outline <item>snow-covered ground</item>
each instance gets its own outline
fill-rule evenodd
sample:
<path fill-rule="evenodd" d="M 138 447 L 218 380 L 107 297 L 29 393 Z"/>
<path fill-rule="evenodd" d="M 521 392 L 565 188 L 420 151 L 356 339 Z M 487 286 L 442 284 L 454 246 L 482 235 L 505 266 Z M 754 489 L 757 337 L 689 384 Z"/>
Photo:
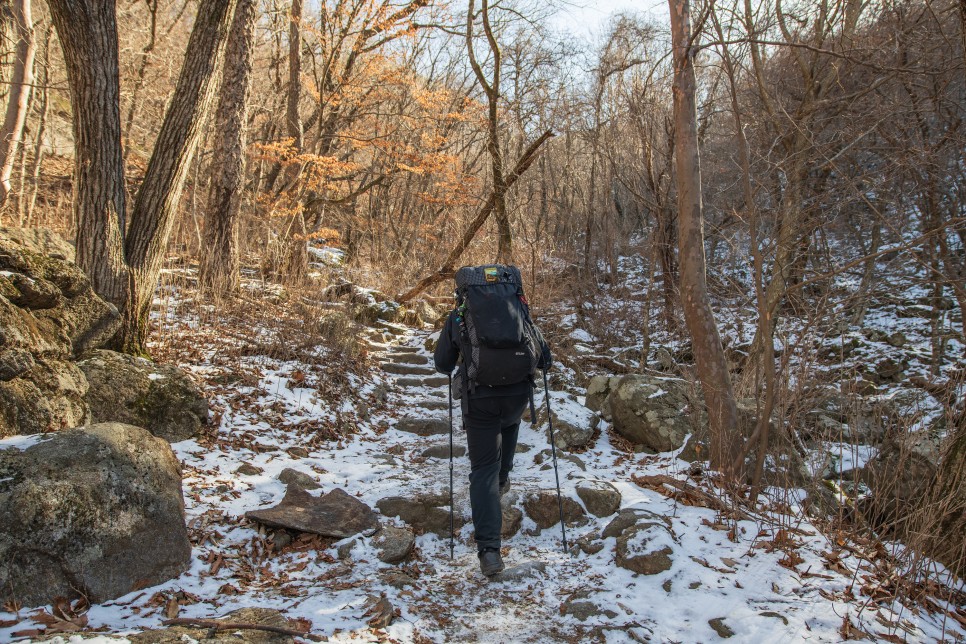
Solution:
<path fill-rule="evenodd" d="M 516 581 L 489 582 L 480 574 L 470 534 L 466 456 L 456 460 L 456 509 L 468 522 L 457 536 L 454 560 L 449 557 L 449 542 L 431 534 L 418 536 L 412 560 L 399 566 L 380 563 L 369 538 L 361 537 L 345 559 L 338 556 L 339 542 L 300 538 L 277 553 L 271 547 L 272 534 L 243 518 L 246 511 L 278 504 L 286 487 L 276 477 L 288 466 L 315 477 L 323 487 L 313 495 L 341 488 L 373 507 L 380 498 L 448 490 L 448 461 L 420 456 L 426 446 L 447 441 L 447 436 L 423 438 L 393 428 L 400 417 L 413 414 L 425 399 L 446 400 L 445 388 L 397 386 L 395 377 L 376 370 L 361 377 L 348 374 L 340 385 L 360 392 L 332 406 L 318 392 L 327 388 L 306 364 L 257 356 L 239 358 L 246 375 L 230 386 L 208 386 L 221 421 L 213 440 L 180 442 L 173 447 L 183 464 L 186 513 L 194 546 L 192 567 L 177 579 L 90 608 L 88 625 L 117 635 L 160 626 L 175 598 L 179 617 L 214 618 L 241 607 L 268 607 L 311 623 L 311 632 L 335 642 L 397 641 L 402 642 L 710 642 L 732 631 L 732 642 L 835 641 L 864 632 L 878 641 L 964 642 L 966 631 L 948 616 L 879 591 L 884 578 L 874 549 L 832 541 L 802 517 L 790 492 L 737 520 L 705 507 L 684 505 L 633 482 L 634 476 L 668 474 L 684 479 L 688 465 L 670 455 L 633 455 L 612 446 L 606 426 L 591 450 L 559 461 L 562 493 L 576 499 L 575 486 L 582 478 L 610 482 L 622 493 L 622 508 L 642 508 L 668 518 L 672 529 L 673 567 L 654 576 L 637 575 L 616 565 L 613 537 L 597 555 L 563 551 L 559 525 L 542 531 L 525 515 L 520 533 L 504 541 L 508 566 L 542 561 L 546 568 Z M 554 472 L 538 455 L 548 446 L 545 432 L 523 424 L 519 441 L 529 448 L 516 456 L 512 494 L 554 487 Z M 371 629 L 364 614 L 372 598 L 384 595 L 400 614 L 384 631 Z M 13 640 L 16 632 L 35 627 L 28 611 L 0 614 L 0 641 Z M 210 383 L 221 371 L 203 349 L 200 360 L 185 366 Z M 393 342 L 426 353 L 427 330 L 410 330 Z M 588 524 L 568 529 L 569 542 L 603 528 L 613 517 L 592 518 Z M 570 599 L 590 602 L 597 607 L 584 622 L 563 612 Z M 581 415 L 579 397 L 553 396 L 561 415 Z M 843 467 L 869 458 L 865 452 L 842 454 Z M 235 473 L 243 462 L 262 469 L 261 475 Z M 392 348 L 386 344 L 372 347 L 376 357 Z M 388 402 L 380 406 L 379 395 L 388 387 Z M 423 413 L 446 418 L 446 409 Z M 400 570 L 410 579 L 400 586 Z"/>

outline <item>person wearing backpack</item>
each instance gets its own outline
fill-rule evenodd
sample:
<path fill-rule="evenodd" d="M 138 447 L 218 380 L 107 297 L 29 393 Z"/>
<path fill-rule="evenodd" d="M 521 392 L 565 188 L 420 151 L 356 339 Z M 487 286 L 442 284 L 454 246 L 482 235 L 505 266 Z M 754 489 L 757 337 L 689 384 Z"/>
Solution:
<path fill-rule="evenodd" d="M 531 318 L 524 294 L 520 270 L 513 266 L 489 265 L 461 268 L 456 274 L 456 306 L 448 317 L 435 349 L 434 360 L 437 371 L 450 374 L 458 367 L 452 383 L 454 397 L 460 398 L 471 466 L 470 481 L 470 497 L 475 536 L 482 573 L 489 577 L 502 571 L 504 566 L 500 552 L 502 521 L 500 498 L 508 489 L 521 417 L 529 403 L 533 414 L 533 387 L 536 370 L 548 370 L 552 362 L 550 350 Z"/>

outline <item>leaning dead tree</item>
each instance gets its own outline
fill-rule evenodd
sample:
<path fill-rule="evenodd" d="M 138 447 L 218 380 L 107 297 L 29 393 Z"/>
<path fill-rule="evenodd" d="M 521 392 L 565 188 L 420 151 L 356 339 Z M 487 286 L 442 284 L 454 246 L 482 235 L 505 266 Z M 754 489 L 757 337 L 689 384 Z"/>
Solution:
<path fill-rule="evenodd" d="M 494 211 L 498 198 L 494 190 L 463 234 L 457 246 L 453 248 L 446 258 L 438 271 L 422 279 L 416 286 L 397 298 L 400 303 L 406 303 L 428 288 L 452 276 L 456 262 L 472 241 L 477 233 Z M 509 189 L 535 161 L 540 147 L 555 134 L 551 130 L 547 130 L 526 149 L 517 162 L 512 172 L 506 175 L 504 188 Z"/>

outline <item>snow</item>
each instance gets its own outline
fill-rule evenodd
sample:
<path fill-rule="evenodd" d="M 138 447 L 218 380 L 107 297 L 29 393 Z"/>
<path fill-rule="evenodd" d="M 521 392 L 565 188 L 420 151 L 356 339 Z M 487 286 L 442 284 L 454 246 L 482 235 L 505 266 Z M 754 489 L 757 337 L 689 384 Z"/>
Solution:
<path fill-rule="evenodd" d="M 239 359 L 252 379 L 212 393 L 213 407 L 223 412 L 214 442 L 184 441 L 172 446 L 183 467 L 186 516 L 194 544 L 190 569 L 175 579 L 90 608 L 90 626 L 121 634 L 160 626 L 164 607 L 156 599 L 180 593 L 197 599 L 181 605 L 179 617 L 216 618 L 247 605 L 271 608 L 312 623 L 312 632 L 341 643 L 395 640 L 401 642 L 718 641 L 710 621 L 722 618 L 737 642 L 839 642 L 844 619 L 879 638 L 890 634 L 908 642 L 964 641 L 966 631 L 948 618 L 893 599 L 876 603 L 860 592 L 861 577 L 871 574 L 870 562 L 857 550 L 843 549 L 804 517 L 804 490 L 768 490 L 763 506 L 731 518 L 709 508 L 686 505 L 634 483 L 631 477 L 662 474 L 685 479 L 690 466 L 671 454 L 631 455 L 613 446 L 607 424 L 591 448 L 577 455 L 587 470 L 561 454 L 558 463 L 562 493 L 575 499 L 578 481 L 608 481 L 622 493 L 622 508 L 640 508 L 667 518 L 671 529 L 642 533 L 632 548 L 672 548 L 672 568 L 655 576 L 636 575 L 615 565 L 616 538 L 607 538 L 600 553 L 562 552 L 559 524 L 542 531 L 525 515 L 521 532 L 505 540 L 507 566 L 544 562 L 546 571 L 515 581 L 488 583 L 480 574 L 471 535 L 467 457 L 455 459 L 455 507 L 467 523 L 457 535 L 454 560 L 449 558 L 449 541 L 428 533 L 417 537 L 413 561 L 398 567 L 379 562 L 369 536 L 270 551 L 273 534 L 244 519 L 246 511 L 278 504 L 286 490 L 277 475 L 290 466 L 319 480 L 322 494 L 339 486 L 374 508 L 380 498 L 424 492 L 448 493 L 449 461 L 419 456 L 429 444 L 447 442 L 447 436 L 425 438 L 395 430 L 398 419 L 417 410 L 420 401 L 448 399 L 445 387 L 402 388 L 377 368 L 361 377 L 346 373 L 343 387 L 357 390 L 359 399 L 326 400 L 310 366 L 256 355 Z M 522 424 L 518 442 L 530 448 L 516 455 L 511 495 L 556 487 L 553 468 L 534 459 L 547 447 L 547 427 Z M 838 473 L 861 466 L 876 454 L 871 446 L 823 442 L 816 445 L 812 467 L 822 467 L 832 455 Z M 402 614 L 381 634 L 367 628 L 366 598 L 383 594 Z M 553 391 L 551 401 L 556 417 L 578 425 L 592 417 L 574 392 Z M 865 325 L 918 337 L 928 320 L 881 315 L 870 309 Z M 560 322 L 581 351 L 599 353 L 598 338 L 570 312 Z M 633 350 L 641 347 L 639 312 L 608 321 Z M 561 612 L 561 605 L 582 592 L 602 611 L 583 622 Z M 14 631 L 34 628 L 27 609 L 18 614 L 0 612 L 0 620 L 22 620 L 0 630 L 0 641 L 12 640 Z M 436 335 L 406 328 L 396 342 L 430 356 L 425 347 Z M 590 517 L 586 525 L 568 528 L 569 543 L 602 530 L 614 517 Z M 924 428 L 936 414 L 929 400 L 909 397 L 908 405 Z M 606 292 L 585 311 L 618 312 L 628 307 Z M 126 640 L 100 635 L 56 637 L 57 644 L 104 643 Z M 27 449 L 43 436 L 0 439 L 0 449 Z M 203 377 L 218 375 L 220 369 L 202 359 L 186 368 Z M 388 575 L 402 570 L 412 576 L 412 583 L 399 589 L 388 583 Z M 731 325 L 732 340 L 749 340 L 754 326 Z M 455 442 L 465 444 L 458 403 L 454 410 Z M 255 476 L 235 473 L 243 462 L 264 470 Z M 798 329 L 785 328 L 786 344 L 803 341 Z M 356 541 L 347 560 L 338 559 L 338 546 Z M 375 399 L 383 387 L 389 387 L 389 404 L 380 408 Z M 892 403 L 903 394 L 894 386 L 880 394 Z M 382 343 L 370 349 L 376 359 L 393 347 Z M 629 275 L 627 289 L 642 290 L 636 275 Z M 657 337 L 655 344 L 677 350 L 670 338 Z M 445 409 L 425 412 L 429 417 L 448 418 Z M 307 448 L 308 457 L 293 456 L 288 449 Z M 641 258 L 624 258 L 632 268 Z M 381 521 L 401 525 L 397 519 L 381 517 Z M 360 413 L 360 400 L 372 413 Z"/>
<path fill-rule="evenodd" d="M 46 436 L 43 434 L 21 436 L 17 435 L 4 438 L 0 438 L 0 450 L 11 449 L 18 449 L 22 451 L 27 449 L 45 440 Z"/>

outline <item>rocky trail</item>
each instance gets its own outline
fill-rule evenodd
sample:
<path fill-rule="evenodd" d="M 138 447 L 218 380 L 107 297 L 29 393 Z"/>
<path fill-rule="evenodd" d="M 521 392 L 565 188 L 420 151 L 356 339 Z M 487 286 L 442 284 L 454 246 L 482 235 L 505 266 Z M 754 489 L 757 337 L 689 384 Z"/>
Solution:
<path fill-rule="evenodd" d="M 363 375 L 341 374 L 337 384 L 301 361 L 248 354 L 227 362 L 218 350 L 198 342 L 196 359 L 185 367 L 201 380 L 219 420 L 215 433 L 171 445 L 181 462 L 191 554 L 190 569 L 175 579 L 93 606 L 0 612 L 0 641 L 40 635 L 130 642 L 228 641 L 212 636 L 211 619 L 236 625 L 270 624 L 302 634 L 296 639 L 341 642 L 585 642 L 836 641 L 860 635 L 891 641 L 962 641 L 964 630 L 948 607 L 929 612 L 915 609 L 887 585 L 886 556 L 872 545 L 834 543 L 792 509 L 802 498 L 788 491 L 755 508 L 733 508 L 673 453 L 634 454 L 565 382 L 551 394 L 569 551 L 563 551 L 545 411 L 539 412 L 536 427 L 522 423 L 511 490 L 504 498 L 504 557 L 509 569 L 491 581 L 480 575 L 472 538 L 467 478 L 469 471 L 458 403 L 454 409 L 455 553 L 450 560 L 448 379 L 434 372 L 430 350 L 436 338 L 424 329 L 385 324 L 368 351 L 376 369 Z M 231 641 L 292 641 L 292 636 L 237 628 Z M 319 393 L 333 386 L 355 392 L 336 404 Z"/>

